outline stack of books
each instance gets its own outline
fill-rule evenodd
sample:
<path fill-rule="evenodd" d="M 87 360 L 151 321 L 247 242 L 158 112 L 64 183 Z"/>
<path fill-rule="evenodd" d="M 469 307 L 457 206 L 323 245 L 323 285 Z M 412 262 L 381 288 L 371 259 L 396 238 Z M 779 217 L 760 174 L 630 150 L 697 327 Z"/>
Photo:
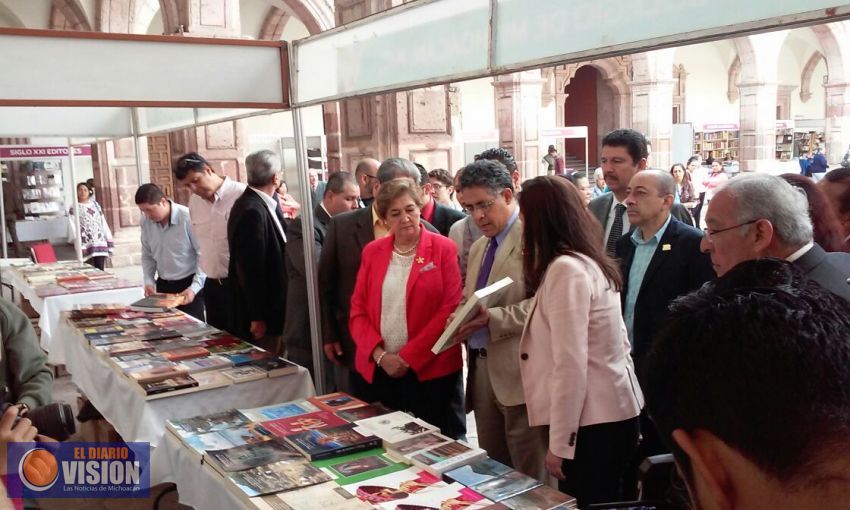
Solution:
<path fill-rule="evenodd" d="M 66 294 L 90 292 L 120 288 L 137 287 L 139 284 L 123 279 L 118 279 L 115 275 L 76 261 L 66 261 L 48 264 L 38 264 L 19 267 L 15 269 L 20 275 L 22 279 L 32 286 L 36 294 L 41 298 Z"/>
<path fill-rule="evenodd" d="M 180 311 L 138 312 L 124 306 L 106 305 L 93 305 L 78 308 L 67 313 L 67 319 L 80 333 L 94 352 L 106 359 L 110 366 L 138 384 L 138 389 L 149 399 L 163 398 L 179 394 L 216 388 L 242 382 L 297 373 L 297 365 L 269 353 L 215 328 L 202 323 Z"/>
<path fill-rule="evenodd" d="M 480 509 L 574 509 L 574 499 L 486 457 L 486 453 L 465 443 L 442 436 L 435 427 L 403 412 L 393 412 L 378 404 L 368 404 L 342 392 L 252 409 L 235 409 L 221 413 L 167 422 L 167 429 L 195 455 L 199 456 L 205 468 L 250 508 L 302 510 L 322 508 L 338 510 L 368 508 L 403 510 L 451 508 Z"/>

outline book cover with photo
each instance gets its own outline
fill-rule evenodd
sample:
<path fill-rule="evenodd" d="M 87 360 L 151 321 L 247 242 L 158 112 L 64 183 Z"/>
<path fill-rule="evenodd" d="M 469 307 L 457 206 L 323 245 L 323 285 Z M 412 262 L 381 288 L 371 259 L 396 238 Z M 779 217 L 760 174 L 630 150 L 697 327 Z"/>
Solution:
<path fill-rule="evenodd" d="M 390 413 L 392 410 L 377 402 L 349 409 L 338 410 L 334 412 L 340 417 L 350 422 L 354 422 L 365 419 Z"/>
<path fill-rule="evenodd" d="M 562 505 L 574 504 L 577 501 L 572 497 L 546 485 L 545 484 L 502 501 L 501 503 L 511 510 L 550 510 Z"/>
<path fill-rule="evenodd" d="M 397 472 L 359 482 L 343 485 L 346 490 L 363 501 L 377 506 L 382 503 L 395 502 L 409 498 L 412 494 L 421 493 L 426 494 L 448 486 L 445 482 L 425 471 L 415 468 L 408 468 Z"/>
<path fill-rule="evenodd" d="M 441 475 L 445 472 L 476 461 L 485 458 L 487 453 L 483 449 L 471 447 L 470 445 L 459 441 L 453 441 L 411 454 L 407 457 L 413 464 L 419 466 L 436 475 Z"/>
<path fill-rule="evenodd" d="M 229 474 L 228 476 L 243 493 L 249 497 L 254 497 L 262 495 L 295 489 L 330 481 L 331 477 L 302 459 L 297 461 L 281 461 L 247 470 Z"/>
<path fill-rule="evenodd" d="M 496 502 L 500 502 L 507 499 L 541 485 L 542 482 L 516 471 L 511 472 L 494 479 L 480 483 L 471 487 L 475 491 Z"/>
<path fill-rule="evenodd" d="M 301 414 L 296 416 L 267 421 L 262 422 L 262 425 L 276 435 L 281 437 L 303 432 L 308 430 L 325 428 L 346 425 L 348 422 L 329 411 L 318 411 L 313 413 Z"/>
<path fill-rule="evenodd" d="M 230 379 L 235 383 L 242 383 L 256 380 L 265 379 L 267 378 L 267 373 L 253 366 L 237 366 L 232 368 L 228 368 L 221 371 L 222 374 Z M 224 358 L 230 361 L 227 357 Z"/>
<path fill-rule="evenodd" d="M 494 479 L 511 472 L 512 468 L 497 461 L 490 458 L 487 458 L 449 471 L 445 473 L 444 478 L 460 483 L 465 486 L 469 487 Z"/>
<path fill-rule="evenodd" d="M 345 485 L 360 482 L 388 474 L 408 469 L 408 465 L 394 461 L 385 455 L 382 449 L 373 449 L 362 452 L 313 462 L 313 464 L 332 476 L 339 485 Z"/>
<path fill-rule="evenodd" d="M 482 510 L 491 506 L 495 503 L 470 489 L 458 484 L 452 484 L 428 493 L 415 493 L 402 500 L 389 502 L 378 505 L 379 510 Z"/>
<path fill-rule="evenodd" d="M 223 412 L 177 420 L 166 420 L 166 428 L 174 433 L 181 438 L 204 433 L 242 426 L 250 422 L 249 418 L 234 408 Z"/>
<path fill-rule="evenodd" d="M 407 455 L 439 445 L 452 442 L 452 439 L 435 432 L 430 432 L 396 443 L 392 448 L 388 448 L 388 452 L 399 458 L 403 458 Z"/>
<path fill-rule="evenodd" d="M 196 387 L 199 385 L 198 381 L 188 375 L 179 375 L 166 379 L 140 383 L 142 389 L 146 395 L 156 395 Z"/>
<path fill-rule="evenodd" d="M 245 444 L 229 448 L 212 450 L 207 449 L 204 462 L 209 462 L 214 468 L 221 472 L 230 472 L 241 471 L 285 460 L 294 460 L 303 459 L 303 456 L 284 440 L 280 438 L 273 438 L 266 441 Z"/>
<path fill-rule="evenodd" d="M 398 443 L 431 432 L 438 432 L 438 428 L 426 422 L 401 411 L 396 411 L 391 413 L 355 422 L 359 431 L 375 435 L 381 438 L 384 442 L 384 446 L 388 448 L 392 448 Z"/>
<path fill-rule="evenodd" d="M 371 435 L 364 435 L 354 430 L 354 424 L 347 424 L 341 426 L 322 429 L 316 429 L 286 436 L 286 440 L 306 457 L 313 461 L 376 448 L 381 446 L 381 441 L 378 437 Z"/>
<path fill-rule="evenodd" d="M 198 453 L 203 454 L 208 450 L 220 450 L 248 444 L 255 444 L 269 440 L 273 438 L 272 434 L 258 424 L 253 423 L 249 423 L 242 426 L 195 435 L 184 438 L 184 442 Z"/>
<path fill-rule="evenodd" d="M 254 420 L 260 422 L 295 416 L 320 410 L 316 406 L 304 399 L 295 401 L 250 409 L 240 409 L 240 412 Z"/>
<path fill-rule="evenodd" d="M 253 498 L 250 501 L 257 510 L 371 510 L 372 506 L 358 499 L 333 482 L 325 482 L 320 484 L 302 488 L 298 490 L 285 492 Z"/>
<path fill-rule="evenodd" d="M 311 397 L 308 400 L 320 408 L 329 411 L 338 411 L 351 409 L 367 405 L 367 403 L 355 398 L 352 396 L 342 392 L 336 392 L 319 396 Z"/>

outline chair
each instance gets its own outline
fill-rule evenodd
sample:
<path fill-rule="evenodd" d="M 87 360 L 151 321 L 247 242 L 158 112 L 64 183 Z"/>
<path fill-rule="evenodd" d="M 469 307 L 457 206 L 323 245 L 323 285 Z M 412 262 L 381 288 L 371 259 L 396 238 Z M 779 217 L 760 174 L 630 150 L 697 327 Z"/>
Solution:
<path fill-rule="evenodd" d="M 57 258 L 53 246 L 47 242 L 32 245 L 30 248 L 32 257 L 35 263 L 50 263 L 57 262 Z"/>

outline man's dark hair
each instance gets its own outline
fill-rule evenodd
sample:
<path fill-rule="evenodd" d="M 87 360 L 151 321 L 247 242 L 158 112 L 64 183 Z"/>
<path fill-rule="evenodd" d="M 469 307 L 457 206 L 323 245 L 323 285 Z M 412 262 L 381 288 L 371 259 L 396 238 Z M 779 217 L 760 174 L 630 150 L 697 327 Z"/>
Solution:
<path fill-rule="evenodd" d="M 675 429 L 708 431 L 781 482 L 808 481 L 807 476 L 817 476 L 816 465 L 823 460 L 850 455 L 850 303 L 808 280 L 791 264 L 773 258 L 743 262 L 720 278 L 671 304 L 666 326 L 658 335 L 645 363 L 642 380 L 649 413 L 664 440 L 668 442 L 687 477 L 692 475 L 689 459 L 670 438 Z"/>
<path fill-rule="evenodd" d="M 210 165 L 199 153 L 191 152 L 180 157 L 174 167 L 174 174 L 178 181 L 185 179 L 190 172 L 203 172 L 205 167 Z"/>
<path fill-rule="evenodd" d="M 500 161 L 482 158 L 464 167 L 461 171 L 460 185 L 462 189 L 469 187 L 478 186 L 486 188 L 494 195 L 499 193 L 507 187 L 514 192 L 514 185 L 510 174 L 505 166 Z"/>
<path fill-rule="evenodd" d="M 850 169 L 841 167 L 829 171 L 823 176 L 823 180 L 829 183 L 843 185 L 844 189 L 839 199 L 839 214 L 850 214 Z"/>
<path fill-rule="evenodd" d="M 155 184 L 151 183 L 147 183 L 140 186 L 135 193 L 135 203 L 138 205 L 145 203 L 153 205 L 158 204 L 165 195 L 161 189 Z"/>
<path fill-rule="evenodd" d="M 419 179 L 418 184 L 423 187 L 428 181 L 428 172 L 423 165 L 417 162 L 413 162 L 419 172 Z"/>
<path fill-rule="evenodd" d="M 500 147 L 486 149 L 477 156 L 476 160 L 484 159 L 489 160 L 493 160 L 501 162 L 507 169 L 511 173 L 517 170 L 517 166 L 513 156 L 509 151 Z"/>
<path fill-rule="evenodd" d="M 451 174 L 445 169 L 435 169 L 428 172 L 428 177 L 436 179 L 447 188 L 453 185 L 453 178 Z"/>
<path fill-rule="evenodd" d="M 619 147 L 625 147 L 635 164 L 640 160 L 648 157 L 647 138 L 641 133 L 632 129 L 617 129 L 606 134 L 602 141 L 602 146 Z"/>
<path fill-rule="evenodd" d="M 342 193 L 346 185 L 349 184 L 356 188 L 358 186 L 354 175 L 346 171 L 340 171 L 330 174 L 324 192 L 324 197 L 330 192 L 337 194 Z"/>

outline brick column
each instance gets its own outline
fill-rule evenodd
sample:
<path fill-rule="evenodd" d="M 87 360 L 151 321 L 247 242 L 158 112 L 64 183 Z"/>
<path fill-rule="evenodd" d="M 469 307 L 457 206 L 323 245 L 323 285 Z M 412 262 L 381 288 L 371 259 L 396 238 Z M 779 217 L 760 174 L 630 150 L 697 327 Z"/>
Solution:
<path fill-rule="evenodd" d="M 541 160 L 543 155 L 540 147 L 539 134 L 540 123 L 539 114 L 541 107 L 544 80 L 542 79 L 540 70 L 534 70 L 499 76 L 494 79 L 496 118 L 500 139 L 500 146 L 512 152 L 517 163 L 521 178 L 526 179 L 545 173 Z M 561 106 L 561 114 L 563 117 L 563 106 Z"/>
<path fill-rule="evenodd" d="M 831 164 L 839 164 L 850 142 L 850 83 L 837 83 L 825 85 L 826 99 L 826 126 L 825 130 L 826 156 Z"/>
<path fill-rule="evenodd" d="M 668 169 L 671 164 L 672 122 L 673 89 L 675 81 L 666 79 L 646 82 L 631 82 L 631 89 L 631 127 L 645 134 L 651 142 L 651 153 L 649 166 L 653 168 Z"/>
<path fill-rule="evenodd" d="M 740 144 L 739 155 L 741 170 L 750 171 L 767 170 L 774 166 L 775 158 L 776 110 L 778 87 L 776 83 L 740 83 L 738 87 L 740 96 Z"/>

